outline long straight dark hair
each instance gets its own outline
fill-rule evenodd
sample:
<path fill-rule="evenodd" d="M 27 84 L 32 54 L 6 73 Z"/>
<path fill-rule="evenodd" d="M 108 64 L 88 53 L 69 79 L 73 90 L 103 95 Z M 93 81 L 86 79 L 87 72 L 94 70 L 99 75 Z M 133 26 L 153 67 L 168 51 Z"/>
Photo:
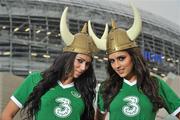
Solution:
<path fill-rule="evenodd" d="M 54 60 L 54 61 L 52 65 L 46 70 L 41 73 L 42 76 L 42 80 L 34 87 L 33 92 L 29 95 L 28 99 L 25 103 L 23 108 L 21 112 L 25 113 L 27 114 L 25 119 L 32 119 L 34 115 L 38 112 L 39 108 L 40 108 L 41 98 L 49 89 L 57 85 L 57 81 L 66 79 L 68 73 L 72 71 L 73 69 L 75 57 L 76 57 L 77 53 L 69 52 L 65 52 L 61 54 Z M 92 62 L 89 67 L 80 77 L 75 79 L 74 82 L 75 87 L 77 90 L 81 95 L 85 105 L 85 110 L 83 114 L 81 116 L 81 120 L 92 120 L 94 116 L 93 99 L 94 101 L 95 96 L 95 92 L 96 80 L 92 65 Z"/>
<path fill-rule="evenodd" d="M 159 94 L 158 93 L 158 85 L 157 81 L 155 77 L 151 77 L 149 72 L 148 67 L 143 57 L 139 48 L 131 48 L 126 50 L 131 57 L 131 59 L 133 63 L 133 71 L 137 76 L 137 85 L 138 89 L 143 91 L 143 92 L 150 100 L 153 105 L 153 111 L 155 111 L 155 113 L 158 109 L 163 107 L 164 105 L 163 101 Z M 104 106 L 107 111 L 109 108 L 109 106 L 114 97 L 118 94 L 119 91 L 122 87 L 123 82 L 123 78 L 122 78 L 115 72 L 111 66 L 110 62 L 108 62 L 108 69 L 109 79 L 108 79 L 102 83 L 102 85 L 100 89 L 100 93 L 102 94 L 104 102 Z M 99 112 L 98 114 L 100 114 Z"/>

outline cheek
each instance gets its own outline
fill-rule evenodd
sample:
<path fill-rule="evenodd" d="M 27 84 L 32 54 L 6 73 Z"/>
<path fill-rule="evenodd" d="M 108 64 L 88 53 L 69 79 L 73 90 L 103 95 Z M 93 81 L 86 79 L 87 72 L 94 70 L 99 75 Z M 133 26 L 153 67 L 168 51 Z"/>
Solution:
<path fill-rule="evenodd" d="M 133 64 L 130 58 L 128 58 L 124 61 L 124 65 L 127 67 L 131 67 L 130 68 L 134 65 Z"/>
<path fill-rule="evenodd" d="M 111 64 L 112 69 L 115 71 L 116 71 L 116 69 L 115 64 Z"/>
<path fill-rule="evenodd" d="M 74 62 L 74 68 L 78 68 L 76 67 L 80 66 L 79 62 L 75 61 L 77 62 Z"/>
<path fill-rule="evenodd" d="M 128 63 L 130 64 L 127 66 L 129 72 L 131 72 L 133 68 L 133 64 L 132 63 Z"/>
<path fill-rule="evenodd" d="M 85 71 L 89 68 L 89 64 L 87 67 L 86 65 Z"/>

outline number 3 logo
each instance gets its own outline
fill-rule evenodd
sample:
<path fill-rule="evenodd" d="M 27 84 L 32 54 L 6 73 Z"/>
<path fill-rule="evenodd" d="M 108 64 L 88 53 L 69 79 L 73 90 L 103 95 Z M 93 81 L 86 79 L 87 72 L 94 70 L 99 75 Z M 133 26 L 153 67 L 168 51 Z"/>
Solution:
<path fill-rule="evenodd" d="M 140 112 L 140 108 L 138 104 L 139 100 L 138 97 L 134 96 L 127 96 L 129 97 L 125 97 L 123 100 L 128 103 L 126 104 L 128 105 L 123 106 L 122 110 L 124 114 L 130 117 L 134 117 L 135 116 Z"/>
<path fill-rule="evenodd" d="M 70 115 L 72 111 L 72 107 L 70 106 L 71 102 L 69 99 L 65 98 L 58 98 L 57 97 L 56 102 L 59 103 L 59 106 L 54 109 L 54 111 L 55 115 L 61 118 L 64 118 Z"/>

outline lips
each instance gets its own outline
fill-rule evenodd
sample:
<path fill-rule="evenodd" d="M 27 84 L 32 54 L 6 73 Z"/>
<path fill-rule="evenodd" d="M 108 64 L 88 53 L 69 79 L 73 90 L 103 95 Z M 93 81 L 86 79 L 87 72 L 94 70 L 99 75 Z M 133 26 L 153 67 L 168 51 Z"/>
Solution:
<path fill-rule="evenodd" d="M 124 73 L 124 69 L 118 69 L 120 70 L 116 70 L 119 74 L 123 74 Z"/>
<path fill-rule="evenodd" d="M 123 71 L 119 71 L 119 74 L 123 74 L 125 72 Z"/>
<path fill-rule="evenodd" d="M 76 71 L 77 76 L 78 75 L 81 75 L 82 73 L 78 71 Z"/>

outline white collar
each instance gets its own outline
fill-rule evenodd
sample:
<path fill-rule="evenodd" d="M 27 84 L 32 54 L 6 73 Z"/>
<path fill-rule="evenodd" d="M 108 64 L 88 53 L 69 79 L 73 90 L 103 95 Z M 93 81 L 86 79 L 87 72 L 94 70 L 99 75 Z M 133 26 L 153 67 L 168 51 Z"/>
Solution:
<path fill-rule="evenodd" d="M 137 80 L 133 81 L 134 82 L 129 82 L 128 80 L 124 78 L 123 81 L 130 86 L 132 86 L 136 84 L 137 82 Z"/>
<path fill-rule="evenodd" d="M 74 82 L 64 85 L 60 82 L 62 81 L 58 81 L 58 84 L 64 89 L 69 88 L 74 86 Z"/>

